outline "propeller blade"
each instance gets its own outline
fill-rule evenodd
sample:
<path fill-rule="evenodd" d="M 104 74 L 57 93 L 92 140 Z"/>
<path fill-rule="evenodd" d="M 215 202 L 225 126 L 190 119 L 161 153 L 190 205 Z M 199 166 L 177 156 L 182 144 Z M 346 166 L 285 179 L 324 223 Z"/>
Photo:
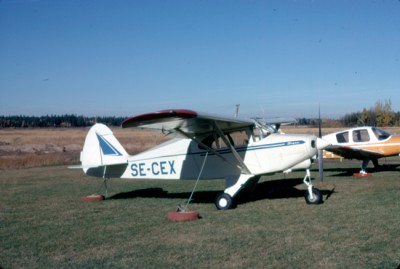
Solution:
<path fill-rule="evenodd" d="M 322 136 L 322 133 L 321 128 L 322 122 L 320 114 L 320 105 L 319 108 L 319 138 L 323 137 Z"/>
<path fill-rule="evenodd" d="M 323 161 L 323 149 L 318 149 L 318 166 L 320 182 L 323 182 L 324 178 Z M 321 127 L 322 123 L 320 111 L 320 104 L 319 106 L 318 116 L 319 118 L 319 138 L 322 139 L 322 132 Z"/>

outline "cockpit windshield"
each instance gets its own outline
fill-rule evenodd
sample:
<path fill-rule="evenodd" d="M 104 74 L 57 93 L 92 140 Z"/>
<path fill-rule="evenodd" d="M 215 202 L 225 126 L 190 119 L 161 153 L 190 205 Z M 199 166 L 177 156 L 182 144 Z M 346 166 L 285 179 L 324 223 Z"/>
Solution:
<path fill-rule="evenodd" d="M 384 140 L 388 139 L 391 135 L 391 134 L 381 129 L 374 127 L 372 129 L 374 133 L 378 140 Z"/>
<path fill-rule="evenodd" d="M 268 136 L 273 133 L 277 133 L 278 131 L 275 125 L 273 125 L 267 124 L 257 119 L 254 120 L 255 123 L 253 131 L 254 137 L 256 141 L 260 140 Z"/>

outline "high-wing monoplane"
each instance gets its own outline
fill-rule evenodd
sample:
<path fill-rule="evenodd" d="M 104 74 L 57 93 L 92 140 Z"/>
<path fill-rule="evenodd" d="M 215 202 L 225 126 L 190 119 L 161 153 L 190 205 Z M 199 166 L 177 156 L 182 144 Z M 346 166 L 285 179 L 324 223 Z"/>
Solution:
<path fill-rule="evenodd" d="M 383 157 L 398 156 L 400 153 L 400 137 L 391 135 L 386 131 L 376 127 L 357 127 L 323 136 L 322 138 L 331 143 L 324 151 L 324 158 L 341 158 L 362 160 L 362 164 L 360 174 L 366 174 L 366 169 L 370 161 L 372 161 L 375 167 L 379 167 L 378 159 Z"/>
<path fill-rule="evenodd" d="M 322 200 L 322 194 L 312 185 L 309 169 L 313 158 L 317 153 L 317 149 L 323 149 L 329 144 L 324 140 L 312 135 L 293 135 L 278 133 L 279 122 L 268 122 L 257 119 L 243 119 L 224 117 L 199 113 L 189 110 L 179 109 L 177 110 L 165 110 L 157 112 L 144 114 L 129 118 L 122 123 L 123 128 L 133 127 L 157 130 L 171 137 L 168 141 L 134 156 L 129 155 L 115 137 L 110 129 L 102 124 L 95 124 L 88 132 L 80 158 L 83 170 L 88 175 L 106 178 L 113 177 L 135 179 L 225 179 L 225 190 L 217 196 L 215 204 L 218 209 L 228 209 L 233 207 L 236 195 L 244 188 L 254 186 L 262 176 L 280 172 L 303 169 L 307 172 L 303 182 L 309 187 L 305 197 L 308 204 L 319 204 Z"/>

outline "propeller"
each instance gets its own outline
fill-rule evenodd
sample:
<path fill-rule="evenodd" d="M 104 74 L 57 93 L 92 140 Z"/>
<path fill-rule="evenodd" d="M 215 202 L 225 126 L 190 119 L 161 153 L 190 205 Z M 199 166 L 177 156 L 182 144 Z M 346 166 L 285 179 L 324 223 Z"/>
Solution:
<path fill-rule="evenodd" d="M 320 182 L 323 182 L 324 178 L 323 163 L 323 149 L 318 149 L 318 164 L 319 174 Z M 322 124 L 320 110 L 320 105 L 319 108 L 319 127 L 319 132 L 318 137 L 321 138 L 322 138 L 322 134 L 321 127 Z"/>

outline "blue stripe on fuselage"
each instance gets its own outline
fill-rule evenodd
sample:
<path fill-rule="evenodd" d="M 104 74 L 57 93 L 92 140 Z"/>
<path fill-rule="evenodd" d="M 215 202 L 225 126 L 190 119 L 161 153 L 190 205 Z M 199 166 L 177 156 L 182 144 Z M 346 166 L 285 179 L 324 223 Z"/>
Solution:
<path fill-rule="evenodd" d="M 248 146 L 235 147 L 236 152 L 244 152 L 248 151 L 259 150 L 275 148 L 284 147 L 303 144 L 306 142 L 302 140 L 298 140 L 296 141 L 291 141 L 283 142 L 253 146 L 248 147 Z M 179 154 L 173 154 L 154 157 L 146 158 L 135 160 L 132 162 L 147 161 L 154 159 L 168 158 L 172 158 L 180 156 L 195 155 L 205 156 L 207 151 L 208 150 L 202 150 L 204 151 L 199 151 L 187 153 Z M 228 148 L 225 148 L 221 149 L 216 149 L 217 154 L 230 154 L 232 153 L 230 149 Z M 208 156 L 216 154 L 212 152 L 208 152 Z"/>
<path fill-rule="evenodd" d="M 269 144 L 265 144 L 253 146 L 248 146 L 234 147 L 237 152 L 249 151 L 267 149 L 283 147 L 298 145 L 303 144 L 306 142 L 303 140 L 297 140 L 295 141 L 290 141 L 275 143 Z M 231 153 L 231 151 L 228 147 L 223 149 L 217 149 L 216 152 L 220 154 Z M 212 155 L 215 153 L 209 152 L 208 155 Z M 200 154 L 205 156 L 205 153 Z M 199 153 L 195 153 L 193 154 L 197 154 Z"/>

